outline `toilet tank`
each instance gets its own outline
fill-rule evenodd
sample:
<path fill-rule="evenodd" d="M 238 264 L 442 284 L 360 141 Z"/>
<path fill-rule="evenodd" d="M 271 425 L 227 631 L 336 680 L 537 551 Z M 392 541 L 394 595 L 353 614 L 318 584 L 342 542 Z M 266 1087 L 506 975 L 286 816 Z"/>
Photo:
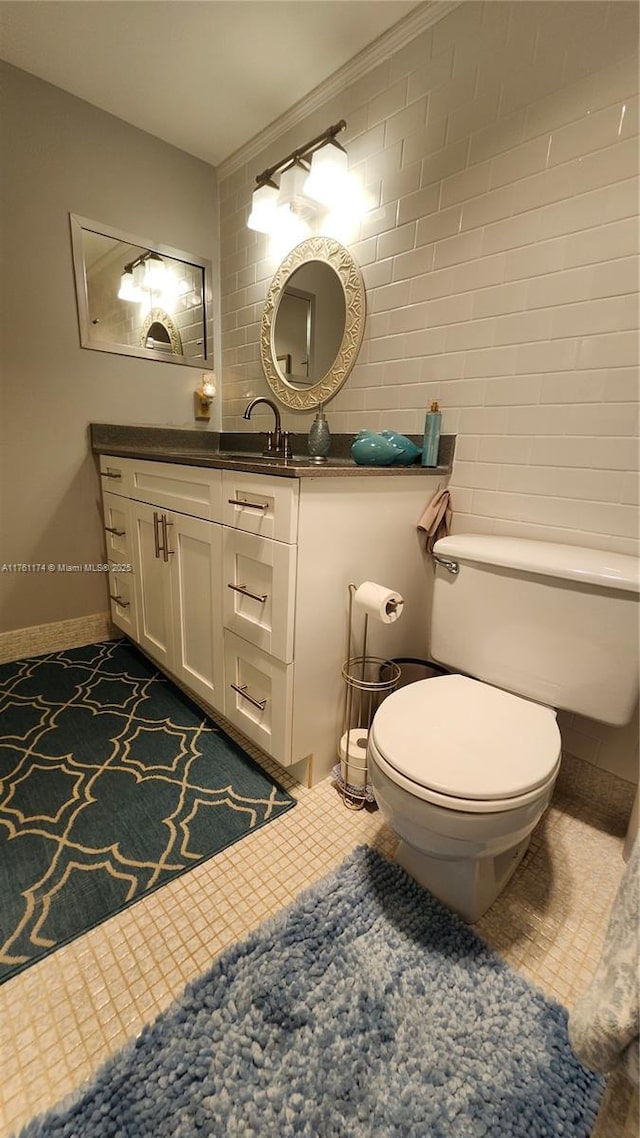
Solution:
<path fill-rule="evenodd" d="M 633 557 L 604 551 L 517 538 L 477 535 L 443 537 L 434 546 L 435 577 L 431 631 L 431 656 L 454 671 L 460 671 L 517 694 L 616 726 L 630 721 L 638 696 L 638 606 L 640 587 L 639 562 Z M 455 572 L 441 562 L 452 561 Z"/>

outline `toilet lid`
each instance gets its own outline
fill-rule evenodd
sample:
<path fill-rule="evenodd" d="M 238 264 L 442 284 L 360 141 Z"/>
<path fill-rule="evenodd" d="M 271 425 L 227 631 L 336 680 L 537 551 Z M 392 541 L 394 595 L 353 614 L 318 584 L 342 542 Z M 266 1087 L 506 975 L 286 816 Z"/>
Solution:
<path fill-rule="evenodd" d="M 472 800 L 506 799 L 524 794 L 544 784 L 554 772 L 560 752 L 560 737 L 554 710 L 461 675 L 449 675 L 421 681 L 405 686 L 387 698 L 377 711 L 371 730 L 376 746 L 389 765 L 413 782 L 444 795 Z"/>

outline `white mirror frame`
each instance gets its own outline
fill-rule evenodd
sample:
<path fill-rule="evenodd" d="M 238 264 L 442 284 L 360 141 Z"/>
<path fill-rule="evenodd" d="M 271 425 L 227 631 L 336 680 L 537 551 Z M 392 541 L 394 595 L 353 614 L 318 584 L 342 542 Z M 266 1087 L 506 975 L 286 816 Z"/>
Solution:
<path fill-rule="evenodd" d="M 202 371 L 213 369 L 212 305 L 212 266 L 210 261 L 163 244 L 158 243 L 74 214 L 69 214 L 70 223 L 81 347 L 90 349 L 184 366 L 197 367 Z M 181 354 L 171 353 L 134 345 L 127 345 L 109 341 L 97 342 L 91 340 L 86 274 L 82 241 L 82 230 L 93 232 L 179 260 L 202 269 L 204 281 L 203 298 L 205 340 L 203 358 L 190 358 Z"/>
<path fill-rule="evenodd" d="M 363 278 L 358 267 L 346 248 L 332 238 L 318 236 L 307 239 L 293 249 L 278 267 L 268 290 L 261 322 L 260 343 L 261 361 L 266 380 L 273 394 L 288 408 L 296 410 L 310 410 L 330 400 L 343 385 L 355 364 L 364 334 L 366 311 L 366 295 Z M 325 262 L 334 270 L 343 288 L 345 304 L 345 330 L 337 355 L 330 370 L 313 386 L 300 390 L 290 385 L 277 365 L 274 343 L 275 322 L 278 306 L 290 277 L 298 268 L 311 261 Z"/>

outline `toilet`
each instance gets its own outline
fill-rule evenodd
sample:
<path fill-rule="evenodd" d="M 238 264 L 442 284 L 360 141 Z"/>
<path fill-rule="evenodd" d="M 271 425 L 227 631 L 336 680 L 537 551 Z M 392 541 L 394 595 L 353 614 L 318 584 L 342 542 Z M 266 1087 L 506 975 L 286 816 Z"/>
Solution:
<path fill-rule="evenodd" d="M 505 887 L 526 851 L 531 833 L 548 805 L 560 766 L 561 744 L 555 709 L 565 709 L 618 727 L 630 721 L 638 697 L 638 606 L 640 583 L 638 560 L 627 555 L 525 539 L 472 534 L 441 538 L 434 546 L 435 575 L 431 625 L 431 657 L 452 673 L 412 683 L 389 695 L 376 712 L 369 732 L 367 753 L 369 776 L 379 808 L 400 840 L 396 858 L 409 874 L 468 922 L 478 921 Z"/>

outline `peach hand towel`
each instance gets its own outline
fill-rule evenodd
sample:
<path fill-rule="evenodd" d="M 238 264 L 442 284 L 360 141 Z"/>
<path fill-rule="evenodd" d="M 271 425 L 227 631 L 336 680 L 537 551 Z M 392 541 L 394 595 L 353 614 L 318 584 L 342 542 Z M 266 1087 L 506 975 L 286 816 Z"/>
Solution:
<path fill-rule="evenodd" d="M 417 528 L 425 531 L 427 535 L 426 549 L 430 554 L 437 539 L 448 535 L 452 516 L 449 491 L 445 488 L 437 491 L 429 503 L 417 524 Z"/>

